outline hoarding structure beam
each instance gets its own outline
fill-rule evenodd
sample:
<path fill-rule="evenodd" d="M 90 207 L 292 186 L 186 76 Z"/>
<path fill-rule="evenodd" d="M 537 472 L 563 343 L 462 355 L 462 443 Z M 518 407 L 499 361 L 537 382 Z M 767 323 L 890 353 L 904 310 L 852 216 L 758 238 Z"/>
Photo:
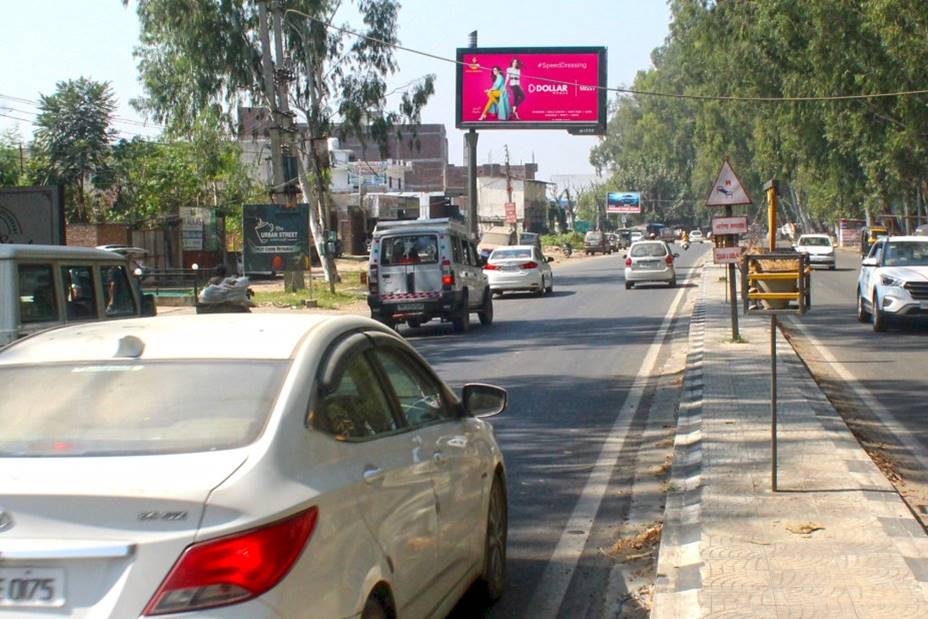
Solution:
<path fill-rule="evenodd" d="M 468 169 L 467 173 L 468 179 L 468 221 L 472 235 L 476 238 L 478 236 L 477 201 L 477 149 L 478 133 L 472 128 L 464 135 L 468 153 Z"/>

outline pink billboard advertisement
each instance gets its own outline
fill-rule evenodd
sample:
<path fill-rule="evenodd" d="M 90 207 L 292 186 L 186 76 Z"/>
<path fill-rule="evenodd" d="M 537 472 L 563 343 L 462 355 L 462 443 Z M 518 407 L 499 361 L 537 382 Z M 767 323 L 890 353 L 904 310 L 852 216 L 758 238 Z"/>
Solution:
<path fill-rule="evenodd" d="M 457 127 L 481 129 L 502 128 L 508 129 L 529 128 L 568 129 L 576 133 L 595 134 L 605 130 L 606 118 L 606 49 L 601 47 L 584 48 L 462 48 L 457 50 Z"/>

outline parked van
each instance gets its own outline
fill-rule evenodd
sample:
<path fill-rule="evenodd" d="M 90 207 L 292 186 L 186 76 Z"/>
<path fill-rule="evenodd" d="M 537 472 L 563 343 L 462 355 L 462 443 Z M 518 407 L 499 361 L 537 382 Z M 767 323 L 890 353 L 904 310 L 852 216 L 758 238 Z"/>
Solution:
<path fill-rule="evenodd" d="M 432 219 L 389 222 L 379 222 L 374 232 L 369 262 L 368 283 L 369 287 L 368 302 L 372 318 L 392 327 L 403 321 L 414 328 L 435 318 L 452 323 L 456 332 L 468 331 L 471 312 L 476 312 L 482 324 L 489 325 L 493 319 L 492 297 L 473 238 L 462 223 L 448 219 Z"/>
<path fill-rule="evenodd" d="M 31 333 L 61 324 L 86 321 L 105 320 L 155 315 L 154 296 L 141 294 L 135 275 L 129 269 L 129 264 L 126 257 L 115 252 L 96 249 L 51 245 L 32 245 L 0 244 L 0 346 Z"/>

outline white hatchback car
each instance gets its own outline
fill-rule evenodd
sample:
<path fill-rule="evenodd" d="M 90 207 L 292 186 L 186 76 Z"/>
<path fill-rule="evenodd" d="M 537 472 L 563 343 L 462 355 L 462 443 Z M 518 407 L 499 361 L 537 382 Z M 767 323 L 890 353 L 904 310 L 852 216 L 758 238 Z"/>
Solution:
<path fill-rule="evenodd" d="M 628 251 L 625 262 L 625 289 L 631 289 L 636 283 L 657 282 L 666 282 L 671 287 L 676 287 L 676 274 L 674 264 L 674 259 L 678 254 L 673 253 L 666 242 L 658 240 L 647 240 L 633 243 Z"/>
<path fill-rule="evenodd" d="M 0 614 L 4 617 L 134 617 L 145 616 L 249 618 L 444 616 L 474 581 L 481 580 L 490 599 L 500 596 L 505 580 L 507 513 L 503 459 L 489 424 L 479 418 L 502 412 L 506 391 L 487 385 L 466 385 L 460 401 L 410 346 L 383 325 L 361 317 L 258 315 L 167 316 L 65 327 L 27 337 L 0 350 L 0 468 Z"/>
<path fill-rule="evenodd" d="M 862 261 L 857 286 L 857 318 L 862 322 L 871 321 L 874 331 L 885 331 L 888 318 L 928 316 L 928 237 L 920 236 L 881 237 L 873 244 L 866 258 Z"/>
<path fill-rule="evenodd" d="M 540 295 L 553 292 L 554 280 L 553 272 L 549 264 L 550 259 L 544 257 L 535 244 L 496 248 L 490 255 L 483 269 L 487 276 L 491 291 L 498 295 L 504 292 L 519 291 L 530 291 Z"/>
<path fill-rule="evenodd" d="M 831 238 L 825 234 L 805 234 L 800 236 L 795 247 L 796 252 L 808 255 L 810 266 L 825 266 L 832 270 L 836 269 L 835 250 Z"/>
<path fill-rule="evenodd" d="M 705 237 L 700 229 L 693 229 L 689 235 L 689 239 L 691 243 L 701 243 L 705 241 Z"/>

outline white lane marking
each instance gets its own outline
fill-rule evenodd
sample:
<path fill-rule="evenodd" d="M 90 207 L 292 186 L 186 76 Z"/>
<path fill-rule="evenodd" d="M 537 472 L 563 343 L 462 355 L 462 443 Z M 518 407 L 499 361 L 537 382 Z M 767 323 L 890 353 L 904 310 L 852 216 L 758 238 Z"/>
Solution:
<path fill-rule="evenodd" d="M 526 611 L 524 616 L 551 617 L 556 616 L 590 535 L 595 518 L 622 449 L 632 420 L 640 404 L 645 388 L 657 362 L 659 354 L 681 301 L 687 290 L 686 286 L 696 269 L 692 268 L 673 300 L 643 360 L 630 390 L 593 467 L 572 513 L 549 560 Z"/>
<path fill-rule="evenodd" d="M 836 373 L 864 404 L 868 408 L 875 414 L 885 428 L 895 439 L 899 443 L 908 449 L 922 467 L 928 470 L 928 448 L 915 439 L 909 430 L 892 415 L 879 401 L 830 351 L 817 337 L 812 334 L 807 326 L 792 316 L 787 316 L 790 326 L 797 328 L 810 343 L 815 347 L 822 358 Z"/>

